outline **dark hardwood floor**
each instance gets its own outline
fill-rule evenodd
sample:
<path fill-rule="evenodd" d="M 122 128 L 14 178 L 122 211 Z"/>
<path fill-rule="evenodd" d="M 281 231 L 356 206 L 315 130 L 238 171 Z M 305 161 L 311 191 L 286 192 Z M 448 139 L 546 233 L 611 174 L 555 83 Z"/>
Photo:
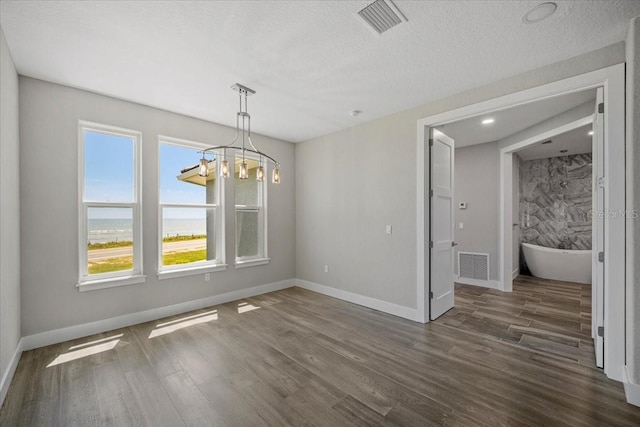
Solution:
<path fill-rule="evenodd" d="M 456 307 L 436 321 L 423 325 L 304 290 L 293 288 L 23 353 L 0 416 L 1 426 L 96 426 L 100 425 L 197 426 L 351 426 L 386 425 L 409 426 L 446 425 L 475 426 L 640 425 L 640 408 L 626 404 L 622 387 L 593 366 L 589 326 L 589 288 L 579 285 L 520 278 L 510 294 L 457 284 Z"/>
<path fill-rule="evenodd" d="M 565 282 L 561 282 L 521 275 L 514 282 L 512 293 L 505 293 L 497 290 L 456 284 L 455 299 L 455 308 L 437 321 L 466 331 L 489 335 L 500 341 L 532 349 L 542 353 L 562 359 L 567 359 L 592 368 L 595 364 L 595 356 L 591 330 L 591 286 Z"/>

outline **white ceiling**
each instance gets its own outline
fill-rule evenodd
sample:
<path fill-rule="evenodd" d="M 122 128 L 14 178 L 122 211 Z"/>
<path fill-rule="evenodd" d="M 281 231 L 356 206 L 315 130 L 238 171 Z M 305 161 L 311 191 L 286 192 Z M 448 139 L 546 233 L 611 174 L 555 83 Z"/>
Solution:
<path fill-rule="evenodd" d="M 558 1 L 558 11 L 548 19 L 535 24 L 522 24 L 521 17 L 540 1 L 395 1 L 408 20 L 380 36 L 364 25 L 356 13 L 370 1 L 15 1 L 0 1 L 0 21 L 20 74 L 85 89 L 224 124 L 235 126 L 236 94 L 228 88 L 237 81 L 257 91 L 248 104 L 254 131 L 294 142 L 322 135 L 613 44 L 624 38 L 631 18 L 640 14 L 640 1 Z M 364 111 L 356 119 L 348 114 L 353 109 Z"/>
<path fill-rule="evenodd" d="M 595 107 L 596 90 L 592 89 L 529 103 L 480 116 L 473 117 L 448 124 L 437 126 L 439 130 L 455 140 L 455 148 L 460 148 L 478 144 L 500 140 L 571 109 L 592 101 Z M 483 126 L 482 121 L 489 118 L 496 120 L 491 124 Z"/>
<path fill-rule="evenodd" d="M 542 144 L 542 140 L 516 153 L 524 160 L 531 160 L 569 155 L 587 153 L 592 152 L 592 136 L 588 135 L 593 126 L 589 124 L 544 140 L 551 140 L 552 142 L 548 144 Z M 561 153 L 561 150 L 567 150 L 567 153 Z"/>

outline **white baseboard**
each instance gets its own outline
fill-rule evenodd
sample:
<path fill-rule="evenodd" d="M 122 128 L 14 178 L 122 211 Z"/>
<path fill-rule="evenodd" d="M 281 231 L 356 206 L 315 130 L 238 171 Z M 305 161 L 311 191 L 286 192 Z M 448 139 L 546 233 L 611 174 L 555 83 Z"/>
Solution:
<path fill-rule="evenodd" d="M 482 280 L 466 278 L 461 278 L 457 275 L 454 275 L 454 281 L 457 283 L 470 285 L 488 288 L 502 290 L 502 287 L 499 281 L 493 280 Z"/>
<path fill-rule="evenodd" d="M 338 289 L 312 282 L 300 279 L 296 279 L 296 286 L 305 289 L 316 292 L 339 299 L 400 317 L 414 321 L 419 322 L 421 318 L 417 309 L 399 305 L 392 303 L 354 293 Z"/>
<path fill-rule="evenodd" d="M 519 267 L 515 269 L 512 273 L 512 280 L 514 280 L 519 276 L 520 272 L 520 268 Z"/>
<path fill-rule="evenodd" d="M 624 370 L 625 378 L 623 383 L 626 397 L 628 403 L 636 406 L 640 407 L 640 385 L 631 382 L 630 377 L 628 373 L 628 368 L 625 366 Z"/>
<path fill-rule="evenodd" d="M 21 355 L 23 351 L 23 341 L 24 340 L 20 339 L 17 345 L 14 353 L 6 370 L 2 375 L 0 383 L 0 407 L 1 407 L 7 394 L 9 387 L 19 362 Z"/>
<path fill-rule="evenodd" d="M 240 299 L 254 296 L 295 286 L 295 278 L 282 281 L 275 282 L 195 300 L 129 314 L 111 318 L 30 335 L 22 338 L 22 350 L 28 350 L 45 346 L 125 327 L 187 312 Z"/>

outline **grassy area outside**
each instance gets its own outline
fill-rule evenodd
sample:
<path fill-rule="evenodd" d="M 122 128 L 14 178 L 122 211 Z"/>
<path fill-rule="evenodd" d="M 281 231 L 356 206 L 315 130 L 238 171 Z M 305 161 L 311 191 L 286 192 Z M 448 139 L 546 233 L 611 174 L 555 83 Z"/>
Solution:
<path fill-rule="evenodd" d="M 172 252 L 163 254 L 163 265 L 173 265 L 189 263 L 194 262 L 203 261 L 207 259 L 206 253 L 206 249 L 202 249 L 198 250 L 179 252 Z"/>
<path fill-rule="evenodd" d="M 118 257 L 102 260 L 98 262 L 89 262 L 88 269 L 89 274 L 97 274 L 120 271 L 130 270 L 133 266 L 133 256 L 125 256 L 123 257 Z"/>
<path fill-rule="evenodd" d="M 191 240 L 195 240 L 206 239 L 207 235 L 176 235 L 174 236 L 168 236 L 163 238 L 163 242 L 188 241 Z"/>
<path fill-rule="evenodd" d="M 89 262 L 88 270 L 90 274 L 96 274 L 128 270 L 132 269 L 133 263 L 133 256 L 124 256 L 122 257 L 116 257 L 103 260 L 96 262 Z M 188 251 L 170 252 L 163 255 L 163 266 L 183 264 L 206 260 L 206 249 L 198 249 L 200 250 Z"/>
<path fill-rule="evenodd" d="M 132 246 L 132 241 L 113 241 L 115 242 L 93 243 L 88 243 L 88 249 L 90 250 L 105 249 Z M 177 235 L 173 236 L 168 236 L 163 238 L 163 242 L 170 242 L 185 241 L 206 239 L 206 235 Z"/>

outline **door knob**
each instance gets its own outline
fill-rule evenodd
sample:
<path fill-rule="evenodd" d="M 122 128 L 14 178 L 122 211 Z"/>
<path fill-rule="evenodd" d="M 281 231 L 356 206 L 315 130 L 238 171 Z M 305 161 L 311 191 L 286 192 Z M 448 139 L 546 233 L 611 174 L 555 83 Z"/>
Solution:
<path fill-rule="evenodd" d="M 451 246 L 454 247 L 458 245 L 458 243 L 454 241 L 453 240 Z"/>

